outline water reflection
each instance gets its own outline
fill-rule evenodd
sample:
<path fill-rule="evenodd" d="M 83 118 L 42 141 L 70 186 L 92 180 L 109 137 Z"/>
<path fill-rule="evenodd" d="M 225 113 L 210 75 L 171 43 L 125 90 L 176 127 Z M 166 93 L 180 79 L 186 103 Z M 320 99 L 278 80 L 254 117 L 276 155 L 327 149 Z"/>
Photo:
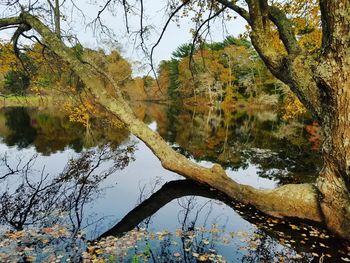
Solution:
<path fill-rule="evenodd" d="M 241 109 L 229 110 L 214 110 L 210 108 L 198 109 L 200 108 L 181 109 L 165 105 L 150 103 L 144 103 L 133 106 L 138 117 L 149 123 L 154 120 L 157 125 L 157 131 L 178 151 L 190 158 L 200 161 L 219 162 L 224 168 L 236 171 L 240 169 L 246 169 L 253 165 L 258 168 L 258 175 L 262 178 L 273 179 L 277 185 L 293 183 L 313 182 L 321 166 L 321 158 L 318 152 L 319 140 L 317 132 L 317 124 L 308 119 L 285 121 L 274 111 L 249 111 Z M 71 123 L 64 114 L 58 114 L 53 110 L 42 110 L 19 108 L 10 108 L 3 111 L 0 120 L 0 135 L 7 145 L 16 145 L 20 148 L 34 145 L 37 151 L 46 155 L 63 150 L 68 146 L 78 152 L 84 149 L 108 142 L 117 145 L 126 140 L 129 134 L 126 130 L 114 127 L 107 123 L 101 117 L 95 120 L 88 131 L 81 124 Z"/>
<path fill-rule="evenodd" d="M 347 244 L 334 238 L 319 227 L 291 221 L 269 218 L 249 207 L 234 202 L 206 187 L 187 180 L 172 181 L 176 175 L 166 173 L 160 168 L 155 168 L 156 158 L 139 142 L 137 151 L 134 143 L 130 143 L 128 131 L 112 127 L 104 120 L 95 120 L 88 131 L 81 125 L 68 122 L 67 117 L 49 109 L 44 110 L 17 108 L 11 108 L 0 113 L 0 135 L 5 143 L 20 149 L 33 145 L 37 153 L 34 157 L 28 156 L 19 160 L 8 155 L 3 157 L 0 170 L 1 174 L 0 221 L 4 229 L 0 249 L 2 256 L 19 247 L 22 252 L 27 247 L 35 250 L 37 263 L 47 258 L 51 255 L 67 255 L 58 259 L 63 262 L 68 256 L 78 261 L 92 257 L 110 256 L 112 246 L 115 259 L 121 261 L 145 260 L 157 262 L 174 262 L 178 261 L 195 262 L 199 260 L 216 261 L 224 260 L 241 262 L 278 261 L 282 258 L 297 261 L 315 261 L 331 259 L 337 261 L 348 258 Z M 317 149 L 317 136 L 314 123 L 310 120 L 283 121 L 276 112 L 261 111 L 257 114 L 246 110 L 238 109 L 229 111 L 196 108 L 182 109 L 156 104 L 140 104 L 135 106 L 138 117 L 149 123 L 178 151 L 198 161 L 219 162 L 230 172 L 242 177 L 241 171 L 256 167 L 257 175 L 279 184 L 294 182 L 312 182 L 320 166 L 320 159 Z M 43 164 L 35 163 L 36 158 L 59 151 L 67 151 L 67 147 L 81 153 L 70 161 L 60 174 L 49 173 Z M 108 211 L 122 210 L 116 216 L 106 219 L 99 211 L 102 203 Z M 139 153 L 138 158 L 145 160 L 142 167 L 133 168 L 133 154 Z M 123 169 L 130 164 L 128 176 L 112 178 L 116 171 Z M 104 193 L 117 183 L 122 186 L 103 200 Z M 13 236 L 17 233 L 27 233 L 28 229 L 37 230 L 35 234 Z M 144 187 L 149 181 L 153 184 L 147 192 Z M 152 179 L 144 178 L 147 172 L 153 175 Z M 23 262 L 33 254 L 27 252 Z M 94 240 L 92 244 L 87 243 L 86 237 Z M 138 249 L 130 249 L 137 243 Z M 8 241 L 12 234 L 14 242 Z M 86 231 L 87 235 L 82 235 L 81 230 Z M 110 235 L 120 238 L 114 240 Z"/>
<path fill-rule="evenodd" d="M 78 261 L 95 257 L 105 256 L 118 251 L 118 258 L 127 261 L 137 258 L 144 261 L 165 262 L 181 261 L 190 262 L 204 261 L 225 262 L 229 259 L 245 262 L 258 262 L 262 261 L 274 262 L 292 258 L 296 262 L 305 260 L 318 262 L 320 256 L 331 256 L 333 262 L 346 257 L 345 247 L 336 239 L 317 227 L 290 221 L 269 218 L 250 207 L 234 202 L 223 195 L 207 187 L 188 180 L 179 180 L 166 183 L 132 210 L 113 227 L 99 236 L 93 245 L 89 245 L 79 231 L 90 221 L 83 220 L 85 206 L 96 197 L 100 190 L 99 183 L 118 169 L 123 169 L 132 159 L 133 146 L 129 146 L 116 153 L 104 148 L 80 154 L 79 158 L 72 159 L 62 173 L 53 178 L 41 171 L 37 176 L 29 176 L 35 156 L 22 163 L 15 163 L 15 169 L 11 168 L 8 156 L 2 159 L 3 180 L 11 181 L 10 174 L 22 178 L 14 189 L 3 188 L 1 200 L 1 222 L 3 226 L 10 225 L 17 230 L 30 227 L 32 232 L 11 231 L 2 236 L 0 253 L 2 252 L 24 262 L 35 256 L 36 262 L 49 259 L 53 255 L 62 262 L 68 258 Z M 149 219 L 160 209 L 173 201 L 177 199 L 180 209 L 176 211 L 179 228 L 174 233 L 167 230 L 152 232 Z M 225 216 L 213 215 L 215 200 L 222 202 L 235 211 L 254 226 L 252 233 L 243 230 L 234 232 L 225 229 L 230 220 Z M 111 161 L 113 165 L 107 170 L 97 170 L 102 162 Z M 198 199 L 198 195 L 207 198 L 204 202 Z M 95 223 L 99 221 L 100 217 L 94 217 Z M 122 237 L 114 240 L 108 236 Z M 144 196 L 141 188 L 139 195 Z M 127 248 L 120 250 L 122 245 Z M 141 229 L 135 232 L 135 227 Z M 114 246 L 120 246 L 115 251 Z M 131 249 L 137 244 L 137 248 Z"/>
<path fill-rule="evenodd" d="M 10 133 L 5 137 L 5 142 L 11 146 L 16 145 L 20 148 L 24 148 L 27 147 L 33 143 L 37 136 L 37 132 L 35 128 L 32 127 L 31 119 L 27 111 L 27 109 L 23 108 L 9 108 L 4 111 L 5 122 L 5 126 L 9 129 Z"/>
<path fill-rule="evenodd" d="M 97 198 L 102 190 L 100 184 L 117 171 L 125 168 L 134 158 L 135 144 L 130 144 L 113 149 L 109 144 L 92 149 L 83 151 L 77 158 L 71 158 L 61 173 L 57 174 L 51 174 L 46 171 L 44 165 L 39 171 L 36 163 L 38 155 L 30 156 L 9 156 L 5 154 L 0 163 L 1 174 L 0 201 L 0 222 L 2 226 L 1 246 L 0 253 L 2 259 L 27 262 L 29 257 L 42 260 L 47 259 L 47 249 L 67 252 L 66 258 L 72 258 L 80 257 L 85 248 L 80 243 L 79 252 L 72 248 L 83 241 L 81 231 L 90 225 L 99 223 L 103 218 L 90 218 L 86 216 L 86 206 Z M 23 250 L 29 252 L 24 254 Z M 12 243 L 17 241 L 17 245 Z"/>
<path fill-rule="evenodd" d="M 0 135 L 3 139 L 3 142 L 10 146 L 16 146 L 19 148 L 25 148 L 30 146 L 34 146 L 37 152 L 45 155 L 49 155 L 58 151 L 62 151 L 67 147 L 73 149 L 77 152 L 81 152 L 85 148 L 91 148 L 102 144 L 109 143 L 114 145 L 118 145 L 127 139 L 129 134 L 126 130 L 113 126 L 109 123 L 105 122 L 103 118 L 94 120 L 91 129 L 87 129 L 81 124 L 70 122 L 68 117 L 63 113 L 59 112 L 55 109 L 48 108 L 39 110 L 35 108 L 12 107 L 3 109 L 0 114 Z"/>
<path fill-rule="evenodd" d="M 224 168 L 233 170 L 246 169 L 253 164 L 259 168 L 258 175 L 263 178 L 274 179 L 278 185 L 292 183 L 313 182 L 316 177 L 321 166 L 321 158 L 318 151 L 317 130 L 316 124 L 308 118 L 304 119 L 286 121 L 276 112 L 269 110 L 258 110 L 250 111 L 246 109 L 222 110 L 216 110 L 209 108 L 185 108 L 181 109 L 154 104 L 147 104 L 145 114 L 157 122 L 159 133 L 181 153 L 198 161 L 202 160 L 220 163 Z"/>
<path fill-rule="evenodd" d="M 280 262 L 284 260 L 292 260 L 304 262 L 319 262 L 320 257 L 325 261 L 337 262 L 348 257 L 347 244 L 331 235 L 317 225 L 310 225 L 294 220 L 270 218 L 251 207 L 233 201 L 224 195 L 219 193 L 208 187 L 189 180 L 178 180 L 166 183 L 158 190 L 132 210 L 115 225 L 101 235 L 99 239 L 111 236 L 120 237 L 137 227 L 147 229 L 148 219 L 163 207 L 173 200 L 178 200 L 180 208 L 177 212 L 177 217 L 179 221 L 179 227 L 176 231 L 177 238 L 173 237 L 171 233 L 165 232 L 166 237 L 174 239 L 165 247 L 173 253 L 165 253 L 169 256 L 164 259 L 164 251 L 158 251 L 162 258 L 161 262 L 170 262 L 174 257 L 174 251 L 179 252 L 179 248 L 174 245 L 175 240 L 182 241 L 180 257 L 187 262 L 196 262 L 197 258 L 193 253 L 205 256 L 206 260 L 211 255 L 238 248 L 244 252 L 240 259 L 244 262 Z M 228 223 L 227 219 L 217 218 L 212 221 L 209 220 L 214 199 L 222 202 L 238 213 L 255 227 L 253 233 L 249 234 L 243 230 L 236 232 L 227 232 L 226 227 Z M 198 202 L 197 196 L 208 198 L 206 202 Z"/>

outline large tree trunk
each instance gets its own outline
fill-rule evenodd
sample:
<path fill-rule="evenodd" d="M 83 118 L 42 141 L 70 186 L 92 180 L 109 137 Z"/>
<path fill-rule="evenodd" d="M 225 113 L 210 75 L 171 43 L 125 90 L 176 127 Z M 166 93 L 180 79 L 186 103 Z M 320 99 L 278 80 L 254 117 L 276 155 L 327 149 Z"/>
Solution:
<path fill-rule="evenodd" d="M 350 196 L 349 192 L 350 186 L 350 76 L 350 54 L 347 49 L 337 50 L 337 49 L 324 56 L 318 68 L 318 72 L 317 78 L 320 87 L 324 92 L 323 103 L 324 107 L 323 111 L 322 128 L 324 140 L 322 150 L 324 161 L 324 165 L 317 182 L 317 186 L 320 192 L 320 202 L 321 208 L 325 222 L 329 228 L 343 236 L 350 236 Z"/>
<path fill-rule="evenodd" d="M 322 219 L 330 230 L 343 237 L 350 238 L 350 126 L 350 39 L 349 35 L 350 29 L 350 0 L 319 0 L 322 19 L 322 26 L 323 38 L 319 58 L 316 59 L 300 48 L 293 32 L 293 26 L 283 11 L 273 6 L 266 7 L 267 1 L 256 1 L 246 0 L 249 8 L 249 23 L 252 29 L 251 38 L 254 46 L 267 66 L 276 77 L 289 86 L 302 102 L 321 124 L 324 140 L 322 150 L 324 165 L 316 184 Z M 272 38 L 268 35 L 271 31 L 271 25 L 267 21 L 267 17 L 274 23 L 286 50 L 278 53 L 270 44 Z"/>
<path fill-rule="evenodd" d="M 322 121 L 323 136 L 324 140 L 322 149 L 324 160 L 324 165 L 317 182 L 317 186 L 320 192 L 320 205 L 324 220 L 328 228 L 342 236 L 350 237 L 350 196 L 349 192 L 350 186 L 350 39 L 349 35 L 350 25 L 350 2 L 347 0 L 338 0 L 334 1 L 320 0 L 320 8 L 322 15 L 322 27 L 323 31 L 322 48 L 323 46 L 320 62 L 315 71 L 315 78 L 321 94 L 323 116 Z"/>

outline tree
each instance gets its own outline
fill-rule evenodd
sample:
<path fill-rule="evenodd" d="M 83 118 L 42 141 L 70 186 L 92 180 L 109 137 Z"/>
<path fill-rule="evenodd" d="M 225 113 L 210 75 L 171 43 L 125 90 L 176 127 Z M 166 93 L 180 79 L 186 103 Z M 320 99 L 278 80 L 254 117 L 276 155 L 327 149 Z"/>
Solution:
<path fill-rule="evenodd" d="M 350 83 L 350 40 L 349 36 L 350 26 L 350 2 L 346 0 L 299 0 L 283 2 L 289 4 L 297 3 L 302 6 L 318 6 L 321 19 L 321 27 L 313 30 L 322 30 L 322 38 L 321 49 L 311 52 L 302 46 L 296 35 L 293 18 L 295 13 L 290 14 L 287 6 L 265 0 L 230 1 L 225 0 L 207 1 L 199 0 L 195 1 L 179 1 L 176 7 L 174 1 L 169 1 L 171 13 L 170 20 L 183 8 L 193 9 L 198 3 L 199 13 L 209 8 L 209 19 L 194 19 L 205 24 L 214 17 L 226 10 L 232 11 L 243 17 L 250 26 L 250 36 L 253 45 L 266 65 L 275 76 L 288 85 L 304 105 L 317 119 L 323 131 L 323 147 L 324 165 L 316 185 L 306 184 L 290 184 L 271 190 L 261 190 L 239 184 L 228 177 L 221 166 L 215 165 L 210 169 L 199 166 L 175 151 L 156 133 L 135 117 L 113 79 L 96 67 L 84 56 L 80 57 L 60 39 L 32 10 L 26 11 L 23 8 L 19 15 L 0 18 L 0 28 L 17 27 L 13 40 L 17 44 L 18 37 L 31 28 L 39 34 L 43 43 L 70 66 L 86 85 L 86 90 L 95 101 L 116 116 L 132 133 L 145 142 L 161 162 L 164 167 L 185 177 L 208 185 L 243 203 L 249 204 L 266 213 L 277 216 L 290 216 L 324 223 L 331 231 L 345 238 L 350 238 L 350 142 L 350 92 L 348 87 Z M 101 75 L 110 82 L 115 90 L 105 89 L 104 84 L 96 75 Z M 129 6 L 128 1 L 123 1 L 123 7 Z M 141 28 L 141 40 L 145 30 Z M 141 27 L 143 15 L 141 12 Z"/>
<path fill-rule="evenodd" d="M 13 94 L 24 95 L 29 86 L 30 82 L 30 80 L 26 73 L 21 71 L 9 71 L 5 76 L 5 81 L 4 88 L 7 93 Z"/>

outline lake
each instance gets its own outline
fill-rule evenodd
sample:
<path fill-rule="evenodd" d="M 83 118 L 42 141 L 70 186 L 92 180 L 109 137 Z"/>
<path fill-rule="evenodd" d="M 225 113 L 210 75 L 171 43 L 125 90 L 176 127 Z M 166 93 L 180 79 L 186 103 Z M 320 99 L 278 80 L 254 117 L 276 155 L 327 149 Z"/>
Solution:
<path fill-rule="evenodd" d="M 121 127 L 104 118 L 94 118 L 88 126 L 70 121 L 65 112 L 50 108 L 28 108 L 15 107 L 2 109 L 0 113 L 0 164 L 1 174 L 0 199 L 1 242 L 0 250 L 1 262 L 196 262 L 350 262 L 350 247 L 347 242 L 334 237 L 321 226 L 293 220 L 271 218 L 243 204 L 237 203 L 212 189 L 187 180 L 180 176 L 164 169 L 146 145 Z M 157 132 L 177 151 L 201 165 L 211 167 L 213 163 L 221 164 L 229 176 L 238 182 L 259 188 L 268 189 L 290 183 L 314 183 L 322 164 L 319 151 L 320 141 L 317 123 L 306 116 L 287 120 L 278 111 L 236 108 L 229 110 L 188 106 L 180 108 L 166 104 L 146 103 L 135 103 L 133 107 L 135 114 Z"/>

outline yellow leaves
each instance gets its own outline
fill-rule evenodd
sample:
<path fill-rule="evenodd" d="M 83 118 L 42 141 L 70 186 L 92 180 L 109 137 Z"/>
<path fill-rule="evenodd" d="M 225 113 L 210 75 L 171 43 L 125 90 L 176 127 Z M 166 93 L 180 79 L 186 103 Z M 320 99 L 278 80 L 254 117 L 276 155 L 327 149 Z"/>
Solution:
<path fill-rule="evenodd" d="M 29 256 L 25 259 L 29 262 L 34 262 L 36 259 L 36 257 L 34 256 Z"/>
<path fill-rule="evenodd" d="M 97 50 L 99 51 L 88 49 L 84 49 L 84 57 L 88 58 L 88 60 L 92 61 L 99 69 L 109 74 L 113 79 L 113 80 L 119 84 L 124 84 L 125 81 L 128 80 L 132 73 L 132 69 L 130 64 L 127 60 L 122 57 L 118 51 L 114 50 L 108 55 L 102 50 Z"/>
<path fill-rule="evenodd" d="M 36 86 L 34 86 L 30 88 L 30 91 L 36 95 L 36 96 L 40 96 L 42 92 L 40 88 Z"/>
<path fill-rule="evenodd" d="M 10 233 L 7 234 L 8 238 L 12 239 L 14 239 L 12 240 L 21 238 L 25 235 L 24 231 L 18 231 Z"/>
<path fill-rule="evenodd" d="M 209 256 L 205 254 L 201 255 L 198 257 L 199 262 L 200 261 L 206 261 L 207 260 Z"/>
<path fill-rule="evenodd" d="M 92 114 L 96 114 L 96 110 L 94 106 L 90 101 L 86 100 L 84 100 L 82 104 L 78 105 L 74 105 L 71 101 L 64 103 L 63 107 L 65 111 L 69 114 L 69 119 L 71 122 L 75 122 L 83 124 L 85 127 L 89 127 L 90 123 L 90 118 Z"/>
<path fill-rule="evenodd" d="M 317 0 L 292 0 L 288 1 L 284 1 L 284 3 L 277 3 L 276 5 L 285 12 L 292 22 L 294 31 L 296 35 L 300 45 L 302 47 L 307 51 L 311 53 L 316 52 L 319 48 L 321 44 L 321 19 L 320 15 L 319 4 Z"/>
<path fill-rule="evenodd" d="M 316 29 L 318 30 L 314 30 L 311 32 L 302 36 L 299 40 L 300 45 L 307 51 L 311 53 L 313 53 L 317 51 L 321 46 L 322 40 L 322 33 L 320 29 Z"/>
<path fill-rule="evenodd" d="M 285 120 L 288 120 L 296 117 L 299 115 L 306 113 L 306 109 L 300 101 L 294 94 L 290 93 L 286 101 L 285 106 L 285 112 L 283 116 L 284 121 Z"/>
<path fill-rule="evenodd" d="M 289 224 L 290 227 L 294 230 L 299 230 L 301 229 L 297 226 L 293 224 Z"/>
<path fill-rule="evenodd" d="M 218 233 L 219 231 L 219 229 L 217 228 L 213 228 L 209 231 L 212 233 Z"/>
<path fill-rule="evenodd" d="M 14 68 L 18 65 L 19 65 L 19 62 L 17 58 L 14 53 L 12 44 L 10 43 L 4 43 L 0 42 L 0 74 L 2 74 L 6 73 Z"/>
<path fill-rule="evenodd" d="M 175 234 L 178 238 L 179 237 L 183 235 L 183 231 L 180 229 L 176 229 Z"/>
<path fill-rule="evenodd" d="M 271 30 L 270 36 L 271 42 L 270 42 L 274 50 L 278 51 L 280 53 L 286 53 L 286 50 L 280 38 L 279 34 L 277 30 L 273 30 L 272 32 Z"/>

